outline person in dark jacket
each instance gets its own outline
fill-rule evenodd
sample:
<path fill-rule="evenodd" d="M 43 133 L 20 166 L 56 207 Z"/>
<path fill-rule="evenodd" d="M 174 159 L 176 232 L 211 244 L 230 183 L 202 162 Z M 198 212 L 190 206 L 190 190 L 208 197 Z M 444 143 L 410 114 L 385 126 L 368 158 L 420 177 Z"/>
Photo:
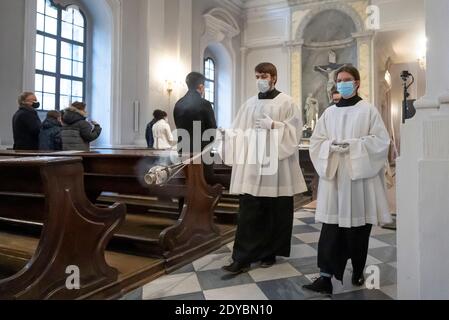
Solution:
<path fill-rule="evenodd" d="M 14 114 L 12 122 L 14 141 L 14 150 L 39 150 L 39 135 L 41 127 L 41 121 L 36 110 L 41 106 L 33 92 L 24 92 L 18 97 L 19 110 Z"/>
<path fill-rule="evenodd" d="M 61 127 L 62 129 L 61 118 L 61 113 L 57 111 L 49 111 L 45 120 L 42 125 L 39 137 L 39 149 L 47 151 L 62 151 Z"/>
<path fill-rule="evenodd" d="M 153 114 L 153 120 L 149 123 L 148 124 L 146 130 L 146 139 L 148 147 L 149 148 L 154 148 L 154 144 L 153 127 L 159 120 L 163 118 L 161 115 L 165 112 L 161 110 L 155 110 Z"/>
<path fill-rule="evenodd" d="M 205 93 L 205 77 L 202 73 L 192 72 L 186 78 L 186 83 L 188 87 L 188 91 L 186 95 L 177 102 L 174 109 L 174 119 L 176 128 L 185 130 L 189 135 L 190 141 L 190 145 L 183 140 L 183 138 L 178 138 L 178 150 L 185 154 L 187 151 L 193 154 L 201 153 L 208 145 L 214 141 L 215 134 L 211 135 L 210 139 L 203 141 L 203 134 L 208 130 L 216 130 L 217 126 L 214 111 L 210 102 L 203 98 Z M 216 183 L 222 183 L 214 174 L 213 165 L 205 164 L 204 169 L 205 178 L 208 183 L 212 185 Z"/>
<path fill-rule="evenodd" d="M 205 76 L 196 72 L 192 72 L 187 76 L 186 81 L 188 88 L 187 94 L 176 103 L 174 110 L 174 119 L 177 129 L 184 129 L 189 133 L 190 139 L 190 153 L 198 154 L 208 145 L 213 141 L 213 137 L 207 141 L 203 141 L 202 137 L 205 131 L 211 129 L 217 129 L 217 126 L 214 111 L 210 102 L 203 98 L 205 91 Z M 196 132 L 194 131 L 195 123 L 199 125 L 200 131 Z M 182 145 L 182 141 L 180 141 L 182 148 L 185 152 L 189 145 Z"/>
<path fill-rule="evenodd" d="M 90 151 L 90 143 L 96 140 L 100 136 L 102 129 L 98 123 L 94 122 L 88 122 L 87 120 L 86 104 L 82 102 L 74 102 L 71 107 L 64 110 L 63 121 L 63 125 L 61 133 L 63 148 L 64 151 Z"/>

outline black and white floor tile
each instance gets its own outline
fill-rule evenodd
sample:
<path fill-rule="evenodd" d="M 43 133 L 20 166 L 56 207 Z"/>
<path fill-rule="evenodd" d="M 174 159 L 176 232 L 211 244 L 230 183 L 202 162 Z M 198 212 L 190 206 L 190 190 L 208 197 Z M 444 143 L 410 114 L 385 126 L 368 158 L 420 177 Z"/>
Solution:
<path fill-rule="evenodd" d="M 164 276 L 127 295 L 124 299 L 141 300 L 157 300 L 161 299 L 170 300 L 316 300 L 320 299 L 351 300 L 388 300 L 397 298 L 396 243 L 396 232 L 375 227 L 372 233 L 367 266 L 377 265 L 380 271 L 380 290 L 369 290 L 365 288 L 353 287 L 351 283 L 351 264 L 349 263 L 343 284 L 334 280 L 334 295 L 330 297 L 322 296 L 302 289 L 303 285 L 309 283 L 318 276 L 317 259 L 317 249 L 321 226 L 315 223 L 314 214 L 310 212 L 301 211 L 295 213 L 291 257 L 279 259 L 277 264 L 268 269 L 263 269 L 254 264 L 250 272 L 236 276 L 231 276 L 222 271 L 221 267 L 229 263 L 231 259 L 233 243 L 228 244 L 219 250 L 196 261 L 169 275 Z"/>

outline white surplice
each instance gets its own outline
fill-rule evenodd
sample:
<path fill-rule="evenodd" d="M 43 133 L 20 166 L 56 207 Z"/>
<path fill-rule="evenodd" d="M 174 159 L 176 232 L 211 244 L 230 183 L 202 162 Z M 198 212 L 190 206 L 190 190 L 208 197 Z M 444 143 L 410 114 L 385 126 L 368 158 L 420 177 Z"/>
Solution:
<path fill-rule="evenodd" d="M 384 123 L 377 109 L 365 101 L 361 101 L 355 105 L 347 107 L 330 106 L 319 120 L 311 140 L 310 154 L 313 163 L 320 177 L 316 215 L 316 221 L 328 224 L 336 224 L 344 228 L 359 227 L 367 224 L 382 225 L 392 222 L 386 195 L 385 173 L 390 143 L 389 135 Z M 344 143 L 349 143 L 349 152 L 343 154 L 330 151 L 333 142 Z"/>
<path fill-rule="evenodd" d="M 258 197 L 290 197 L 308 191 L 299 163 L 299 148 L 302 131 L 302 118 L 300 110 L 289 95 L 281 93 L 274 99 L 260 99 L 256 96 L 248 100 L 241 108 L 233 124 L 232 129 L 226 131 L 226 163 L 233 166 L 230 190 L 230 194 L 248 194 Z M 256 121 L 264 117 L 265 114 L 275 121 L 275 130 L 255 129 Z M 263 161 L 254 161 L 260 157 Z M 272 173 L 270 168 L 276 168 Z"/>

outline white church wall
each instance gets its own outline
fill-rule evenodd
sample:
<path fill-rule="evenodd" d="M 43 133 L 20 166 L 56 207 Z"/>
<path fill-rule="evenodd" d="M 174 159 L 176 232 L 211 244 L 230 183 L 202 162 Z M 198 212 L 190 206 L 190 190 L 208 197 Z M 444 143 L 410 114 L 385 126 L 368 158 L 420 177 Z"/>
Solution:
<path fill-rule="evenodd" d="M 240 9 L 234 6 L 229 6 L 229 1 L 207 0 L 194 0 L 192 3 L 193 20 L 192 29 L 192 71 L 203 72 L 203 61 L 206 50 L 211 50 L 217 58 L 219 76 L 218 89 L 218 113 L 217 115 L 218 125 L 222 127 L 229 127 L 240 106 L 241 100 L 241 87 L 240 87 L 242 71 L 241 52 L 241 31 L 243 27 L 240 14 Z M 212 26 L 207 26 L 204 15 L 223 15 L 225 19 L 230 21 L 225 27 L 221 24 L 212 27 L 215 28 L 226 30 L 223 34 L 207 29 Z"/>
<path fill-rule="evenodd" d="M 146 1 L 136 0 L 126 1 L 122 2 L 123 8 L 122 17 L 123 21 L 122 26 L 122 32 L 121 63 L 122 67 L 121 72 L 121 81 L 122 85 L 121 90 L 120 122 L 115 126 L 119 126 L 120 134 L 119 141 L 114 142 L 123 145 L 133 144 L 138 134 L 137 130 L 141 130 L 142 124 L 139 120 L 137 128 L 135 125 L 135 112 L 142 114 L 148 103 L 148 96 L 147 98 L 148 86 L 148 62 L 146 58 L 147 54 L 148 42 L 146 29 L 147 13 Z M 135 110 L 135 103 L 138 103 L 139 110 Z"/>
<path fill-rule="evenodd" d="M 270 62 L 276 65 L 278 69 L 278 79 L 277 88 L 281 91 L 290 94 L 290 70 L 289 53 L 283 44 L 290 40 L 290 9 L 278 5 L 264 9 L 250 9 L 246 12 L 246 16 L 244 36 L 242 45 L 245 49 L 245 63 L 243 67 L 244 73 L 242 100 L 245 101 L 249 98 L 257 93 L 256 83 L 254 75 L 254 69 L 260 62 Z"/>
<path fill-rule="evenodd" d="M 390 1 L 380 0 L 371 0 L 372 5 L 378 6 L 380 15 L 380 30 L 382 31 L 402 29 L 405 29 L 413 25 L 424 22 L 424 0 L 394 0 Z"/>
<path fill-rule="evenodd" d="M 245 93 L 246 100 L 252 96 L 256 95 L 258 91 L 256 86 L 256 82 L 254 70 L 257 65 L 262 62 L 270 62 L 277 66 L 278 72 L 278 82 L 276 86 L 278 90 L 287 94 L 290 94 L 290 74 L 288 56 L 288 52 L 286 48 L 280 47 L 272 47 L 274 48 L 254 49 L 249 50 L 247 57 L 247 63 L 245 67 L 245 84 L 246 88 Z"/>
<path fill-rule="evenodd" d="M 11 146 L 13 143 L 12 128 L 11 124 L 13 115 L 18 108 L 17 97 L 22 90 L 23 80 L 23 61 L 24 53 L 23 49 L 24 43 L 25 7 L 25 0 L 16 0 L 14 1 L 0 1 L 0 41 L 1 45 L 0 56 L 0 96 L 1 100 L 0 113 L 0 145 L 7 146 Z"/>

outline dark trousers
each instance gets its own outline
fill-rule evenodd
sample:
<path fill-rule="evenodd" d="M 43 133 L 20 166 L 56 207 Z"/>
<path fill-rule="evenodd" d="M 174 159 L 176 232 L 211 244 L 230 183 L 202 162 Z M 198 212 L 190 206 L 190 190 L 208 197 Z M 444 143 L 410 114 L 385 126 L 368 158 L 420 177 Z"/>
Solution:
<path fill-rule="evenodd" d="M 240 198 L 240 211 L 238 221 L 238 225 L 234 247 L 233 260 L 244 264 L 251 263 L 267 258 L 279 256 L 290 257 L 294 209 L 294 204 L 293 197 L 279 197 L 275 198 L 263 197 L 256 197 L 249 195 L 242 195 Z"/>
<path fill-rule="evenodd" d="M 318 249 L 318 266 L 322 273 L 333 275 L 338 280 L 342 282 L 348 259 L 351 259 L 353 267 L 354 273 L 358 274 L 362 274 L 365 268 L 368 252 L 370 235 L 372 229 L 372 225 L 367 225 L 355 228 L 341 228 L 337 225 L 323 224 Z"/>

